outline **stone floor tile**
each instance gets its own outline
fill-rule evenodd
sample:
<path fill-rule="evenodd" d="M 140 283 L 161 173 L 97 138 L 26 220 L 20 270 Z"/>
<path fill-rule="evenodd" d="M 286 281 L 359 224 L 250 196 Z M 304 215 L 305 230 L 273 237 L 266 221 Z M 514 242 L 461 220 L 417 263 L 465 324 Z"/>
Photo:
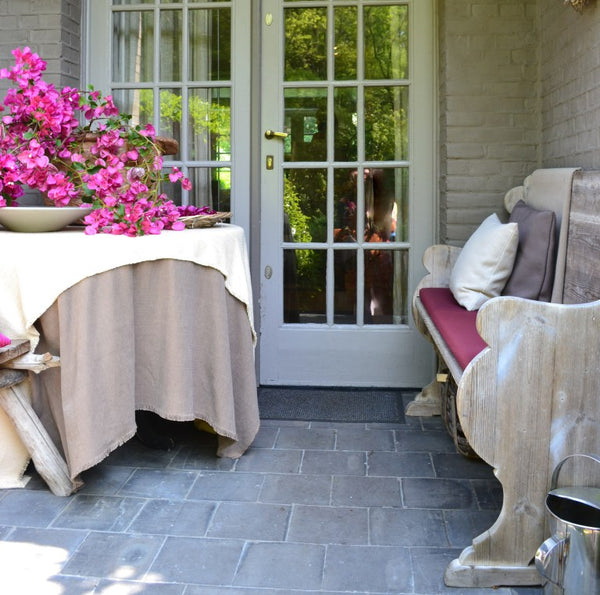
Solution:
<path fill-rule="evenodd" d="M 317 428 L 340 429 L 351 429 L 364 430 L 368 428 L 368 424 L 361 422 L 348 422 L 326 421 L 311 421 L 309 425 L 310 428 Z"/>
<path fill-rule="evenodd" d="M 247 501 L 252 502 L 257 500 L 264 480 L 264 474 L 256 473 L 232 472 L 204 472 L 199 474 L 187 497 L 188 499 L 222 501 Z"/>
<path fill-rule="evenodd" d="M 172 499 L 185 498 L 197 477 L 196 473 L 192 471 L 173 470 L 161 469 L 137 469 L 119 491 L 119 495 L 135 496 L 139 497 Z"/>
<path fill-rule="evenodd" d="M 396 447 L 396 452 L 428 452 L 435 453 L 439 452 L 446 453 L 455 453 L 456 451 L 454 444 L 451 439 L 445 431 L 437 430 L 424 431 L 413 427 L 406 427 L 408 428 L 395 431 Z"/>
<path fill-rule="evenodd" d="M 414 578 L 414 594 L 425 595 L 448 593 L 455 593 L 456 589 L 446 587 L 443 580 L 443 571 L 449 563 L 459 555 L 461 550 L 455 550 L 448 548 L 411 548 L 411 555 Z"/>
<path fill-rule="evenodd" d="M 450 545 L 456 547 L 466 547 L 470 545 L 473 539 L 491 527 L 499 516 L 499 510 L 472 511 L 456 510 L 448 510 L 443 513 L 445 518 L 447 533 Z"/>
<path fill-rule="evenodd" d="M 55 496 L 48 491 L 24 490 L 9 490 L 0 503 L 0 525 L 18 525 L 24 527 L 47 527 L 65 508 L 69 503 L 69 499 Z"/>
<path fill-rule="evenodd" d="M 323 544 L 368 545 L 368 509 L 364 508 L 336 507 L 308 506 L 300 505 L 293 508 L 289 529 L 286 541 L 291 542 L 298 542 Z"/>
<path fill-rule="evenodd" d="M 326 450 L 331 449 L 335 446 L 336 431 L 332 429 L 322 428 L 323 429 L 285 428 L 281 428 L 278 435 L 275 446 L 280 449 L 295 449 Z"/>
<path fill-rule="evenodd" d="M 78 494 L 97 495 L 115 495 L 131 476 L 135 469 L 134 467 L 111 465 L 97 465 L 81 474 L 81 478 L 84 483 L 83 487 L 78 492 Z"/>
<path fill-rule="evenodd" d="M 265 541 L 283 541 L 287 531 L 291 508 L 292 507 L 272 504 L 223 502 L 219 505 L 212 518 L 207 531 L 207 537 L 234 538 Z"/>
<path fill-rule="evenodd" d="M 331 505 L 336 506 L 359 506 L 363 507 L 380 506 L 401 506 L 402 502 L 399 479 L 391 477 L 369 477 L 347 476 L 334 476 L 333 480 Z"/>
<path fill-rule="evenodd" d="M 63 529 L 28 528 L 16 527 L 6 539 L 7 542 L 15 542 L 27 544 L 32 544 L 46 548 L 57 548 L 63 551 L 65 559 L 74 552 L 86 537 L 89 531 L 85 530 L 81 531 L 77 530 Z"/>
<path fill-rule="evenodd" d="M 64 567 L 61 574 L 70 575 L 131 580 L 142 580 L 164 542 L 164 537 L 151 535 L 135 535 L 120 533 L 91 532 L 86 538 Z"/>
<path fill-rule="evenodd" d="M 170 467 L 176 469 L 218 471 L 230 471 L 234 469 L 237 462 L 235 459 L 220 457 L 216 456 L 216 446 L 212 446 L 208 447 L 201 444 L 183 445 L 178 451 L 171 462 Z"/>
<path fill-rule="evenodd" d="M 337 432 L 336 450 L 345 451 L 354 451 L 358 450 L 371 451 L 395 451 L 394 430 L 347 429 L 341 428 Z"/>
<path fill-rule="evenodd" d="M 377 508 L 370 509 L 370 543 L 377 545 L 406 546 L 431 546 L 444 547 L 448 545 L 448 539 L 446 533 L 446 528 L 442 511 L 436 510 L 427 510 L 384 508 Z"/>
<path fill-rule="evenodd" d="M 439 479 L 423 478 L 403 478 L 401 482 L 404 505 L 409 508 L 444 509 L 470 509 L 476 505 L 472 488 L 468 480 Z"/>
<path fill-rule="evenodd" d="M 3 593 L 11 594 L 52 595 L 89 595 L 97 593 L 98 585 L 102 582 L 100 578 L 56 575 L 49 576 L 39 580 L 35 576 L 29 575 L 22 575 L 16 579 L 12 585 L 7 581 L 2 582 Z M 11 586 L 16 587 L 11 590 Z"/>
<path fill-rule="evenodd" d="M 279 433 L 279 425 L 267 426 L 261 423 L 259 430 L 252 443 L 251 446 L 255 448 L 273 448 L 275 445 L 275 441 Z"/>
<path fill-rule="evenodd" d="M 216 587 L 198 586 L 190 585 L 184 595 L 306 595 L 311 591 L 283 588 L 285 589 L 278 589 L 255 587 L 226 587 L 220 586 Z M 339 592 L 332 592 L 320 590 L 317 592 L 321 595 L 346 595 Z"/>
<path fill-rule="evenodd" d="M 167 582 L 209 585 L 231 585 L 238 565 L 244 542 L 240 540 L 215 539 L 180 537 L 169 537 L 152 564 L 148 575 L 156 580 L 158 577 Z"/>
<path fill-rule="evenodd" d="M 53 527 L 73 529 L 86 529 L 94 531 L 107 531 L 118 532 L 126 530 L 129 525 L 145 503 L 143 499 L 112 496 L 77 495 L 71 499 L 69 504 L 52 524 Z"/>
<path fill-rule="evenodd" d="M 317 545 L 290 543 L 251 543 L 245 553 L 234 581 L 234 585 L 240 586 L 284 589 L 289 592 L 295 589 L 312 590 L 317 590 L 321 588 L 325 554 L 325 546 Z"/>
<path fill-rule="evenodd" d="M 326 451 L 306 451 L 302 460 L 301 474 L 307 474 L 330 475 L 357 475 L 361 476 L 366 474 L 366 452 L 344 452 L 338 451 L 334 452 Z"/>
<path fill-rule="evenodd" d="M 367 475 L 372 476 L 399 477 L 434 477 L 434 472 L 429 453 L 416 452 L 410 453 L 386 452 L 370 452 L 367 456 Z"/>
<path fill-rule="evenodd" d="M 501 508 L 503 499 L 503 491 L 500 482 L 494 478 L 489 480 L 473 480 L 471 481 L 479 508 L 483 510 L 497 510 Z"/>
<path fill-rule="evenodd" d="M 276 450 L 268 449 L 250 448 L 237 462 L 236 470 L 243 471 L 281 473 L 299 473 L 302 456 L 302 451 L 294 450 Z"/>
<path fill-rule="evenodd" d="M 457 453 L 433 453 L 432 458 L 436 476 L 442 478 L 446 478 L 485 479 L 490 479 L 494 478 L 493 470 L 491 466 L 479 459 L 474 459 L 468 458 Z"/>
<path fill-rule="evenodd" d="M 150 448 L 144 445 L 135 438 L 133 438 L 112 452 L 103 463 L 110 465 L 133 467 L 163 468 L 171 462 L 177 453 L 177 450 L 166 451 Z"/>
<path fill-rule="evenodd" d="M 133 533 L 145 533 L 166 535 L 191 536 L 204 536 L 211 518 L 217 506 L 214 502 L 204 502 L 173 500 L 159 500 L 148 500 L 128 530 Z"/>
<path fill-rule="evenodd" d="M 315 422 L 300 420 L 273 420 L 261 419 L 260 423 L 261 427 L 299 427 L 308 428 Z"/>
<path fill-rule="evenodd" d="M 260 501 L 270 503 L 326 505 L 330 504 L 331 497 L 332 477 L 328 475 L 300 475 L 272 474 L 266 476 L 260 494 Z"/>
<path fill-rule="evenodd" d="M 95 592 L 104 595 L 137 595 L 141 594 L 146 595 L 184 595 L 186 585 L 160 582 L 154 583 L 150 582 L 128 581 L 118 581 L 102 580 L 99 583 Z M 67 591 L 64 595 L 70 595 L 71 592 Z"/>
<path fill-rule="evenodd" d="M 412 593 L 411 561 L 409 548 L 365 546 L 337 546 L 333 545 L 328 547 L 325 566 L 323 585 L 325 589 L 366 593 Z"/>

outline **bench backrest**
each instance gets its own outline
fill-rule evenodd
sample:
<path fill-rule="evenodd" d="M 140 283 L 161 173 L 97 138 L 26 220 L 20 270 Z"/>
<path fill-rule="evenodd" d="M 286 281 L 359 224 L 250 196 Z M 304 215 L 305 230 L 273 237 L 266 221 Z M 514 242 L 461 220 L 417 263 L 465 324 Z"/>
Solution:
<path fill-rule="evenodd" d="M 551 301 L 559 303 L 563 301 L 564 277 L 567 251 L 568 225 L 562 225 L 563 221 L 568 221 L 569 217 L 573 176 L 580 168 L 549 168 L 536 170 L 525 179 L 523 186 L 515 188 L 508 192 L 505 198 L 505 206 L 510 213 L 513 205 L 520 199 L 535 209 L 544 210 L 553 210 L 556 216 L 557 234 L 557 243 L 556 266 Z"/>
<path fill-rule="evenodd" d="M 568 304 L 592 302 L 600 299 L 600 171 L 577 171 L 573 177 L 573 186 L 569 218 L 563 302 Z"/>

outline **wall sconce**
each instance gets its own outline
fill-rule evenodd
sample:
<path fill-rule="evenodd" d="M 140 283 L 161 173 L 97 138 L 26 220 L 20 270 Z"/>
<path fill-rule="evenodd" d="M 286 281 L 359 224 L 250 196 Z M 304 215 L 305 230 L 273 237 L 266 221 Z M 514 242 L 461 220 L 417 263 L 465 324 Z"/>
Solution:
<path fill-rule="evenodd" d="M 581 14 L 583 12 L 583 8 L 588 2 L 588 0 L 564 0 L 564 4 L 569 5 L 570 5 Z"/>

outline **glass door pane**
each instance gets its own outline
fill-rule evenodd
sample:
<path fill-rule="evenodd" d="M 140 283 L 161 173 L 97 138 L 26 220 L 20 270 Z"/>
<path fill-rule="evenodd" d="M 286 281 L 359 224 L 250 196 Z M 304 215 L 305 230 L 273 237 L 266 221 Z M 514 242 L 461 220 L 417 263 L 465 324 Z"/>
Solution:
<path fill-rule="evenodd" d="M 165 158 L 165 164 L 179 166 L 192 182 L 192 191 L 175 191 L 167 185 L 163 189 L 179 204 L 207 205 L 219 211 L 232 211 L 231 182 L 232 150 L 231 146 L 232 50 L 232 2 L 212 0 L 210 8 L 199 7 L 199 3 L 186 0 L 172 2 L 149 0 L 113 0 L 112 15 L 112 34 L 114 45 L 112 64 L 111 87 L 118 106 L 133 116 L 134 123 L 152 123 L 159 135 L 175 138 L 179 144 L 179 153 Z"/>
<path fill-rule="evenodd" d="M 368 2 L 349 2 L 350 6 L 337 6 L 323 1 L 313 8 L 299 8 L 284 2 L 284 31 L 285 39 L 283 105 L 285 123 L 283 225 L 285 323 L 341 325 L 408 324 L 408 312 L 407 275 L 406 259 L 409 246 L 409 181 L 410 159 L 408 137 L 409 90 L 408 71 L 408 5 L 402 2 L 377 7 Z M 302 243 L 302 249 L 291 249 L 290 243 Z"/>

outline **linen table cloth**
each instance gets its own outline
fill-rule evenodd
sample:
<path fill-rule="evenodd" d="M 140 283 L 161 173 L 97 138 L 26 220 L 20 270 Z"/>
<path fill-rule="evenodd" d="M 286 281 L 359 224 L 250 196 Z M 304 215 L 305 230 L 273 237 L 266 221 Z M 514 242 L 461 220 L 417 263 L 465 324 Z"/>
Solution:
<path fill-rule="evenodd" d="M 66 459 L 72 478 L 95 464 L 135 433 L 134 409 L 149 409 L 171 420 L 205 419 L 219 434 L 219 456 L 239 457 L 252 441 L 258 429 L 251 288 L 243 230 L 237 226 L 220 225 L 213 228 L 172 232 L 136 238 L 103 235 L 85 236 L 80 229 L 47 234 L 0 233 L 0 249 L 17 256 L 0 265 L 0 327 L 14 338 L 29 338 L 38 352 L 51 351 L 61 356 L 61 367 L 48 370 L 33 378 L 33 406 Z M 0 425 L 4 456 L 12 440 Z M 20 445 L 14 445 L 15 456 L 22 456 Z M 3 488 L 12 480 L 5 477 Z M 11 478 L 16 486 L 20 478 Z"/>

